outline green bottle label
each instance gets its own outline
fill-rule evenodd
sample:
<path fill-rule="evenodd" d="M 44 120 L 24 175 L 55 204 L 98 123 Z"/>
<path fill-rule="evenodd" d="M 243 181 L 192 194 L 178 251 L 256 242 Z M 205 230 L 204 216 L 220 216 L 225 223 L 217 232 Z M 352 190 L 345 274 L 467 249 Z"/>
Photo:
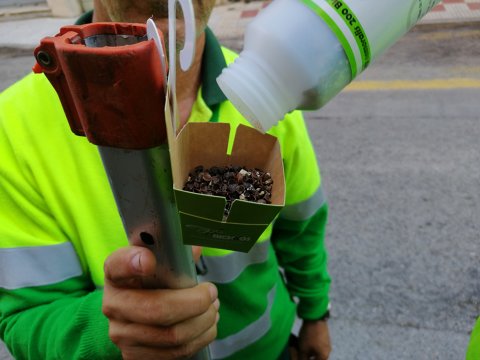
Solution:
<path fill-rule="evenodd" d="M 343 47 L 349 61 L 351 67 L 352 79 L 356 77 L 357 73 L 366 69 L 371 60 L 371 51 L 369 41 L 363 27 L 355 14 L 347 4 L 341 0 L 300 0 L 307 6 L 323 19 L 323 20 L 330 28 L 336 36 Z M 345 34 L 346 28 L 358 48 L 360 58 L 358 62 L 353 46 Z M 329 15 L 327 5 L 341 18 L 343 24 L 339 24 Z"/>
<path fill-rule="evenodd" d="M 368 38 L 361 24 L 355 14 L 345 2 L 338 0 L 326 0 L 336 11 L 344 21 L 350 30 L 360 50 L 362 61 L 362 71 L 366 69 L 369 64 L 371 60 L 371 52 Z"/>

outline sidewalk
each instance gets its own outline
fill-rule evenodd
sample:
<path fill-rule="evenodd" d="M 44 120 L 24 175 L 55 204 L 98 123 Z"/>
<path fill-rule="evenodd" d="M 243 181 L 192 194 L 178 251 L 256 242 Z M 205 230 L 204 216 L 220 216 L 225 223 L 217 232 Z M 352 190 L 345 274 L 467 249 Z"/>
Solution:
<path fill-rule="evenodd" d="M 43 37 L 55 35 L 60 27 L 74 23 L 75 18 L 56 18 L 50 17 L 46 9 L 32 7 L 31 12 L 26 12 L 24 8 L 21 14 L 15 14 L 15 8 L 0 8 L 0 48 L 31 50 L 38 45 Z M 265 7 L 269 5 L 269 1 L 254 1 L 247 3 L 242 1 L 233 3 L 226 0 L 222 0 L 225 4 L 217 5 L 212 14 L 209 24 L 219 39 L 242 39 L 246 25 Z M 476 21 L 480 22 L 480 0 L 444 0 L 421 20 L 420 24 L 462 23 Z"/>
<path fill-rule="evenodd" d="M 216 7 L 210 19 L 209 25 L 220 38 L 230 38 L 243 37 L 243 33 L 246 26 L 258 13 L 263 8 L 269 5 L 269 1 L 256 1 L 248 3 L 232 3 Z M 466 22 L 476 21 L 480 22 L 480 0 L 444 0 L 422 19 L 419 24 L 465 23 Z"/>

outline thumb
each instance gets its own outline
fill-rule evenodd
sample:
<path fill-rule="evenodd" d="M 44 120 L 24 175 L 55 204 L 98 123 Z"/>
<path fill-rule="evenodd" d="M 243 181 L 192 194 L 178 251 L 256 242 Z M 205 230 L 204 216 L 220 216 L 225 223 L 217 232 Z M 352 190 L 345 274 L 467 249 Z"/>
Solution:
<path fill-rule="evenodd" d="M 153 275 L 155 273 L 156 261 L 154 254 L 148 249 L 144 247 L 134 246 L 128 246 L 114 251 L 106 260 L 104 265 L 105 283 L 108 283 L 116 287 L 140 287 L 140 278 Z"/>
<path fill-rule="evenodd" d="M 202 251 L 202 247 L 200 246 L 192 246 L 192 253 L 195 264 L 196 263 L 199 261 Z"/>

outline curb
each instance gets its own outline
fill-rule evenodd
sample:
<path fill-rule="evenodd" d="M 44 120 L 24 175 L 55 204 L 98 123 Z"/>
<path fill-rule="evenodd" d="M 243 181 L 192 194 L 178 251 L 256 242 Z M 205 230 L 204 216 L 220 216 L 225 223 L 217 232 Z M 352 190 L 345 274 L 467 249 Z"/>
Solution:
<path fill-rule="evenodd" d="M 47 6 L 36 5 L 34 6 L 28 6 L 6 7 L 0 7 L 0 22 L 5 22 L 31 18 L 34 17 L 45 17 L 52 16 L 51 9 Z"/>
<path fill-rule="evenodd" d="M 0 56 L 17 57 L 30 56 L 34 57 L 33 52 L 34 54 L 34 47 L 22 47 L 2 46 L 0 43 Z"/>
<path fill-rule="evenodd" d="M 438 20 L 431 20 L 417 23 L 410 31 L 414 30 L 415 28 L 419 28 L 427 30 L 436 30 L 440 28 L 447 30 L 453 30 L 459 28 L 464 28 L 473 26 L 477 26 L 480 30 L 480 16 L 479 18 L 467 19 L 460 19 Z"/>

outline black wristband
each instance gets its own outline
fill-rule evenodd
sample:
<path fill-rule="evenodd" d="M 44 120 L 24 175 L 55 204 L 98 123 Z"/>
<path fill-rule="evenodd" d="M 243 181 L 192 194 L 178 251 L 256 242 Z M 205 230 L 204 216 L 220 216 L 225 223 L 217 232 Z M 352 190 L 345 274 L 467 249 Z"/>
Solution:
<path fill-rule="evenodd" d="M 318 320 L 324 321 L 328 320 L 330 317 L 330 310 L 325 311 L 327 312 Z"/>

